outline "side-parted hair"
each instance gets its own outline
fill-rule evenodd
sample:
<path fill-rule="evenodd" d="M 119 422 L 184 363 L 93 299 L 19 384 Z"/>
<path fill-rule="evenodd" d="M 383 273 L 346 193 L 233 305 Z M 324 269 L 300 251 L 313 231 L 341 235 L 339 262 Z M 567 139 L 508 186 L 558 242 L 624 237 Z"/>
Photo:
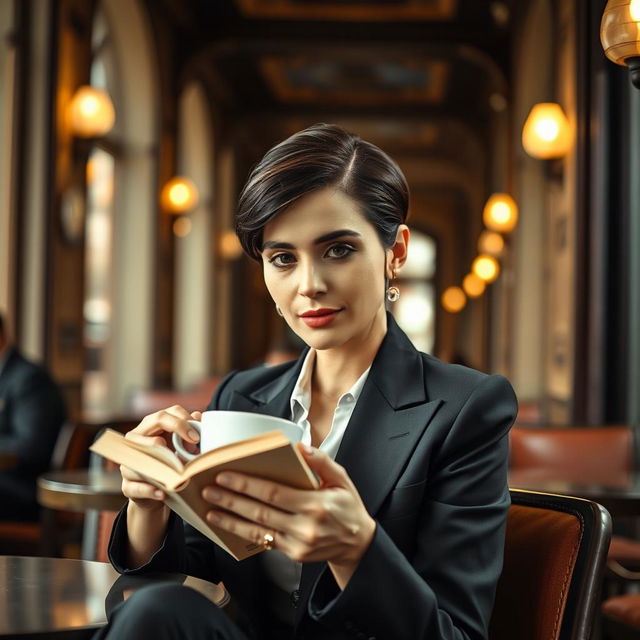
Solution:
<path fill-rule="evenodd" d="M 335 125 L 327 124 L 316 124 L 297 133 L 273 147 L 253 169 L 240 195 L 236 217 L 236 231 L 244 251 L 252 258 L 260 260 L 265 225 L 304 195 L 323 188 L 334 186 L 352 198 L 360 205 L 363 215 L 375 227 L 383 247 L 391 247 L 395 242 L 398 225 L 404 223 L 408 215 L 409 191 L 405 177 L 395 161 L 376 146 Z"/>

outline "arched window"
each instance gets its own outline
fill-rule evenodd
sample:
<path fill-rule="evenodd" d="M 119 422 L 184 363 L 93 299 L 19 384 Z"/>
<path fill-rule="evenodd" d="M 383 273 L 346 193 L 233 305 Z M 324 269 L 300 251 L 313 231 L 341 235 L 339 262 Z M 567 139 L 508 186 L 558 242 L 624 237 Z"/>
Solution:
<path fill-rule="evenodd" d="M 83 386 L 83 408 L 89 413 L 107 412 L 109 407 L 110 365 L 110 338 L 112 333 L 113 285 L 113 212 L 117 155 L 117 145 L 113 142 L 115 134 L 111 132 L 105 138 L 93 144 L 88 157 L 86 169 L 87 196 L 86 201 L 84 299 L 84 339 L 86 358 Z M 107 92 L 115 103 L 119 102 L 115 78 L 117 78 L 116 67 L 109 27 L 102 8 L 98 7 L 95 15 L 92 33 L 92 59 L 90 77 L 90 84 Z"/>
<path fill-rule="evenodd" d="M 158 100 L 156 59 L 144 4 L 141 0 L 100 0 L 96 6 L 92 36 L 91 83 L 106 90 L 114 103 L 117 120 L 111 132 L 92 147 L 87 168 L 86 272 L 85 277 L 85 341 L 87 352 L 87 372 L 83 387 L 83 408 L 86 413 L 125 413 L 129 394 L 134 387 L 150 387 L 153 326 L 154 241 L 157 225 L 157 202 L 155 177 L 157 168 Z"/>
<path fill-rule="evenodd" d="M 175 279 L 175 306 L 174 375 L 175 385 L 179 388 L 185 388 L 202 381 L 210 373 L 211 365 L 210 357 L 213 325 L 211 301 L 215 296 L 213 272 L 214 251 L 212 210 L 213 196 L 213 135 L 206 95 L 201 86 L 194 82 L 184 89 L 179 102 L 178 153 L 177 172 L 191 179 L 198 189 L 199 199 L 196 208 L 185 217 L 188 233 L 176 238 Z"/>
<path fill-rule="evenodd" d="M 435 291 L 434 278 L 436 270 L 436 243 L 434 239 L 423 233 L 412 229 L 407 260 L 399 274 L 397 283 L 401 292 L 400 298 L 391 305 L 392 312 L 398 323 L 411 340 L 416 348 L 426 353 L 432 353 L 435 343 L 436 296 Z"/>

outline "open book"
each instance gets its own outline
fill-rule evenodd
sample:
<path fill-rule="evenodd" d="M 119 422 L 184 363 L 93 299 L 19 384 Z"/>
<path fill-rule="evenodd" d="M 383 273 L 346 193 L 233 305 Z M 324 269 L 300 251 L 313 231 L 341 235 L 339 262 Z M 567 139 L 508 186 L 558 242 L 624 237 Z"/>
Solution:
<path fill-rule="evenodd" d="M 145 480 L 163 490 L 167 496 L 165 503 L 185 520 L 238 560 L 263 551 L 263 546 L 211 525 L 206 521 L 205 515 L 213 506 L 202 498 L 202 490 L 205 486 L 214 484 L 216 475 L 226 469 L 257 476 L 301 489 L 314 489 L 318 487 L 318 482 L 303 457 L 280 429 L 242 440 L 202 453 L 192 460 L 184 464 L 172 450 L 159 445 L 148 446 L 133 442 L 114 430 L 107 429 L 90 448 L 94 452 L 117 463 L 128 467 L 140 474 Z"/>

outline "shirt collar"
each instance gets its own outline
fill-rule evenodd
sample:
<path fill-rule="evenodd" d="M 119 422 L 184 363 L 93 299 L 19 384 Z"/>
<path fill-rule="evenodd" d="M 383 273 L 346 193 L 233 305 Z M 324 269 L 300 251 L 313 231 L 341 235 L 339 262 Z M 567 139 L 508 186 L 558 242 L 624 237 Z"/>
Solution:
<path fill-rule="evenodd" d="M 310 349 L 305 358 L 301 370 L 291 395 L 290 405 L 291 411 L 292 421 L 299 423 L 307 419 L 311 403 L 311 378 L 315 361 L 316 353 L 316 349 Z M 352 399 L 353 403 L 356 403 L 362 391 L 371 367 L 370 365 L 361 375 L 347 392 L 346 392 L 338 399 L 338 404 L 348 398 Z"/>

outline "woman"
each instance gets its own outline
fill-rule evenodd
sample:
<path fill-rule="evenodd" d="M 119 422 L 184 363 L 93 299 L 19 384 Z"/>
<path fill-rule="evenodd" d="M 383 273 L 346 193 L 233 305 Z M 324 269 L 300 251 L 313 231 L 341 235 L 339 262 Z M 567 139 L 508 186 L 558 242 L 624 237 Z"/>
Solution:
<path fill-rule="evenodd" d="M 188 589 L 157 587 L 137 593 L 115 614 L 108 631 L 118 637 L 137 637 L 142 633 L 165 637 L 276 638 L 332 638 L 444 639 L 485 637 L 500 569 L 509 496 L 506 481 L 508 431 L 517 411 L 513 391 L 505 379 L 450 365 L 416 351 L 385 309 L 385 298 L 396 299 L 399 291 L 391 283 L 406 259 L 409 237 L 407 225 L 408 189 L 399 167 L 383 151 L 333 125 L 314 125 L 274 147 L 253 170 L 240 198 L 236 229 L 246 253 L 262 263 L 265 282 L 278 312 L 309 347 L 296 362 L 230 374 L 217 390 L 210 409 L 251 411 L 290 418 L 304 427 L 302 453 L 321 481 L 319 491 L 302 491 L 234 473 L 224 473 L 202 494 L 211 504 L 210 521 L 263 544 L 268 551 L 238 563 L 172 514 L 162 502 L 164 495 L 123 467 L 123 491 L 130 501 L 115 523 L 110 549 L 112 562 L 120 572 L 179 571 L 225 584 L 239 607 L 238 624 L 231 623 L 201 596 Z M 173 431 L 195 444 L 198 435 L 189 431 L 187 410 L 174 407 L 146 417 L 127 437 L 141 441 L 168 441 Z"/>

